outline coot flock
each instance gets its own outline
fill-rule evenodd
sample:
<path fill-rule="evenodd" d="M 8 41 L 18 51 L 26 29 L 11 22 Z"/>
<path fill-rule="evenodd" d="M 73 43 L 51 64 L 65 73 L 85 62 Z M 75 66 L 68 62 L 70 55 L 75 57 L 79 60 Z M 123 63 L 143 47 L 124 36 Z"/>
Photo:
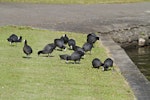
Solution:
<path fill-rule="evenodd" d="M 69 38 L 66 34 L 62 36 L 59 38 L 54 39 L 54 43 L 50 43 L 45 45 L 43 49 L 39 50 L 37 53 L 37 55 L 43 54 L 47 54 L 49 58 L 52 52 L 53 53 L 54 50 L 62 50 L 60 51 L 64 50 L 64 52 L 67 48 L 67 44 L 68 45 L 70 50 L 73 50 L 73 53 L 71 54 L 60 54 L 59 56 L 61 60 L 66 60 L 66 63 L 70 62 L 68 61 L 72 61 L 76 64 L 80 64 L 80 61 L 83 56 L 89 52 L 91 53 L 89 54 L 93 54 L 91 52 L 94 44 L 98 39 L 99 41 L 99 37 L 94 33 L 91 33 L 87 35 L 87 41 L 84 43 L 83 43 L 82 47 L 76 45 L 76 43 L 75 39 L 70 38 L 69 40 Z M 93 68 L 97 68 L 98 70 L 102 65 L 102 70 L 105 71 L 106 71 L 111 67 L 113 67 L 113 60 L 111 58 L 107 58 L 102 64 L 102 61 L 98 58 L 94 58 L 91 62 Z M 13 34 L 11 35 L 7 38 L 8 43 L 9 41 L 12 46 L 12 43 L 17 43 L 22 42 L 22 36 L 18 36 L 15 34 Z M 27 45 L 27 40 L 24 40 L 23 52 L 25 53 L 27 57 L 32 54 L 33 51 L 30 45 L 28 43 Z"/>

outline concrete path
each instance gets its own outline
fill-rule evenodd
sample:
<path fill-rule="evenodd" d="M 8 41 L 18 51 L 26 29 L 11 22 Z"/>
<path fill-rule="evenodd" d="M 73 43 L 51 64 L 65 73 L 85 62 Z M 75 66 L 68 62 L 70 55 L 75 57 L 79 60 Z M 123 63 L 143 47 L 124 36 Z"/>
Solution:
<path fill-rule="evenodd" d="M 11 25 L 16 25 L 31 26 L 37 28 L 41 28 L 60 31 L 65 31 L 80 32 L 84 33 L 97 32 L 105 32 L 113 30 L 116 30 L 133 26 L 134 25 L 142 25 L 149 24 L 150 22 L 150 3 L 143 3 L 121 4 L 106 4 L 84 5 L 55 5 L 33 4 L 26 4 L 6 3 L 0 3 L 0 26 Z M 135 95 L 138 100 L 150 100 L 150 83 L 140 72 L 134 64 L 129 58 L 124 51 L 109 38 L 105 36 L 102 35 L 102 43 L 109 49 L 111 54 L 119 68 L 122 74 L 126 79 L 134 92 Z"/>
<path fill-rule="evenodd" d="M 6 3 L 0 3 L 0 26 L 7 25 L 25 25 L 40 28 L 55 30 L 67 31 L 80 32 L 88 33 L 91 32 L 98 32 L 109 31 L 113 29 L 118 29 L 131 26 L 132 25 L 139 24 L 143 24 L 150 23 L 150 3 L 142 3 L 122 4 L 105 4 L 85 5 L 54 5 L 34 4 L 26 4 Z"/>
<path fill-rule="evenodd" d="M 129 85 L 132 89 L 137 100 L 150 100 L 150 83 L 145 77 L 139 70 L 135 64 L 133 63 L 124 50 L 111 39 L 108 35 L 109 34 L 102 34 L 100 35 L 102 44 L 108 49 L 108 53 L 110 54 L 114 61 L 117 66 L 118 66 L 121 73 L 125 78 L 127 81 Z"/>

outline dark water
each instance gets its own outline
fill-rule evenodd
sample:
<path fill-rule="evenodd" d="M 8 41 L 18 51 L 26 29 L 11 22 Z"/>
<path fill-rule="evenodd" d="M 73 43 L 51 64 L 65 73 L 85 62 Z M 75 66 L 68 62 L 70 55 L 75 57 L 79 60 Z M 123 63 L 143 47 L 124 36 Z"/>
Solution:
<path fill-rule="evenodd" d="M 143 47 L 141 48 L 126 48 L 125 50 L 128 55 L 131 59 L 137 66 L 140 70 L 146 77 L 150 82 L 150 47 Z"/>

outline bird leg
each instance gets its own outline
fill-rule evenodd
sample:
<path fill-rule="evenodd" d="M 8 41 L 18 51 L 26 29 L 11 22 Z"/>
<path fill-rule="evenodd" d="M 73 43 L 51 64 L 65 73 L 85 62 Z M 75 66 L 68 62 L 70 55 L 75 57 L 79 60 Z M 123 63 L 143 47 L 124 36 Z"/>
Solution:
<path fill-rule="evenodd" d="M 115 71 L 114 66 L 112 66 L 112 71 Z"/>
<path fill-rule="evenodd" d="M 102 71 L 104 71 L 104 67 L 102 67 Z"/>
<path fill-rule="evenodd" d="M 92 54 L 90 49 L 90 56 Z"/>
<path fill-rule="evenodd" d="M 12 42 L 10 42 L 10 45 L 12 45 Z"/>
<path fill-rule="evenodd" d="M 17 47 L 17 43 L 15 43 L 16 45 Z"/>
<path fill-rule="evenodd" d="M 29 55 L 26 55 L 26 58 L 29 58 Z"/>
<path fill-rule="evenodd" d="M 68 64 L 68 60 L 66 60 L 67 65 Z"/>
<path fill-rule="evenodd" d="M 79 62 L 75 61 L 74 63 L 76 64 L 80 64 L 80 60 L 77 61 Z"/>

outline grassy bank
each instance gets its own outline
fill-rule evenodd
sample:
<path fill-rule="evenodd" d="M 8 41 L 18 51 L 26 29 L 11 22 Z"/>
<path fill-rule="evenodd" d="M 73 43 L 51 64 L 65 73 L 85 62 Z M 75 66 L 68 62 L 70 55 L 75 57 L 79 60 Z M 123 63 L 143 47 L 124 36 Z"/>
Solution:
<path fill-rule="evenodd" d="M 44 55 L 38 56 L 37 55 L 38 50 L 41 50 L 47 43 L 52 43 L 55 38 L 58 38 L 64 34 L 67 34 L 70 38 L 74 38 L 79 46 L 83 45 L 86 40 L 86 34 L 78 34 L 63 32 L 56 32 L 45 30 L 32 29 L 27 27 L 17 27 L 13 26 L 13 27 L 8 26 L 6 27 L 1 27 L 0 30 L 0 60 L 0 99 L 3 100 L 133 100 L 134 98 L 133 94 L 129 87 L 126 83 L 124 79 L 119 72 L 114 72 L 110 71 L 102 72 L 101 69 L 92 69 L 91 62 L 93 58 L 97 57 L 104 61 L 107 57 L 106 51 L 100 42 L 96 42 L 95 47 L 92 51 L 92 54 L 86 54 L 85 58 L 81 60 L 81 64 L 67 64 L 59 58 L 59 54 L 69 54 L 74 52 L 70 50 L 64 51 L 60 51 L 54 50 L 51 57 L 44 57 Z M 22 50 L 23 46 L 23 43 L 11 46 L 6 39 L 13 33 L 14 33 L 20 36 L 20 34 L 23 38 L 28 40 L 28 44 L 32 47 L 33 51 L 30 59 L 23 58 L 25 55 Z"/>
<path fill-rule="evenodd" d="M 143 2 L 150 1 L 150 0 L 0 0 L 0 2 L 16 2 L 31 3 L 41 3 L 56 4 L 90 4 L 105 3 L 128 3 L 139 2 Z"/>

